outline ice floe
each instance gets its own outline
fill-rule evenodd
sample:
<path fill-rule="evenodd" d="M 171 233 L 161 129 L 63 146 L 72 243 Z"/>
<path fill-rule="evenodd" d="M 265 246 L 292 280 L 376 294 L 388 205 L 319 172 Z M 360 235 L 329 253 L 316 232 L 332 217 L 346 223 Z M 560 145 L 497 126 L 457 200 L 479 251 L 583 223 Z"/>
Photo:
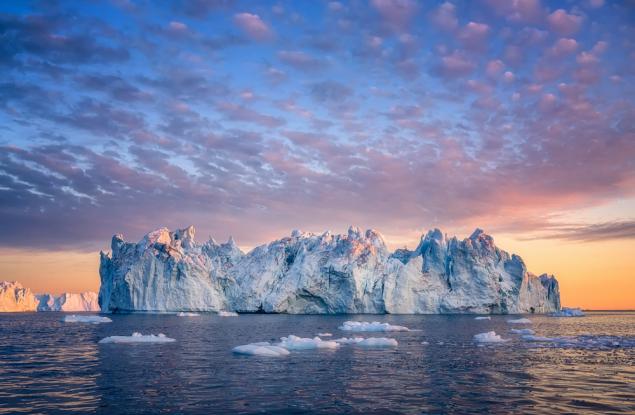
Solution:
<path fill-rule="evenodd" d="M 162 332 L 157 335 L 150 334 L 148 335 L 144 335 L 135 331 L 131 336 L 110 336 L 103 339 L 98 342 L 102 344 L 111 343 L 166 343 L 175 342 L 175 339 L 167 337 Z"/>
<path fill-rule="evenodd" d="M 68 315 L 64 317 L 62 321 L 68 323 L 89 323 L 91 324 L 108 323 L 113 321 L 110 318 L 101 316 L 93 315 Z"/>
<path fill-rule="evenodd" d="M 425 341 L 422 341 L 421 344 L 424 345 L 429 345 L 429 342 Z"/>
<path fill-rule="evenodd" d="M 299 350 L 322 349 L 334 349 L 340 346 L 336 341 L 323 340 L 318 337 L 310 338 L 304 338 L 293 335 L 289 335 L 288 337 L 282 337 L 281 342 L 276 345 L 284 348 L 288 350 Z"/>
<path fill-rule="evenodd" d="M 510 339 L 505 339 L 500 337 L 502 336 L 496 334 L 495 331 L 488 331 L 490 332 L 481 333 L 474 335 L 473 340 L 479 343 L 501 343 L 510 341 Z"/>
<path fill-rule="evenodd" d="M 358 346 L 368 348 L 377 348 L 394 347 L 398 347 L 398 341 L 392 338 L 387 338 L 383 337 L 379 338 L 370 337 L 372 338 L 367 338 L 360 341 L 355 344 Z"/>
<path fill-rule="evenodd" d="M 180 317 L 185 317 L 200 316 L 200 314 L 192 312 L 178 312 L 176 315 Z"/>
<path fill-rule="evenodd" d="M 218 316 L 225 317 L 237 317 L 238 315 L 238 313 L 231 311 L 219 311 L 218 314 Z"/>
<path fill-rule="evenodd" d="M 474 318 L 476 319 L 474 320 L 491 320 L 491 317 L 489 316 L 479 316 Z"/>
<path fill-rule="evenodd" d="M 515 334 L 529 335 L 533 335 L 536 333 L 531 329 L 511 329 L 510 331 Z"/>
<path fill-rule="evenodd" d="M 237 354 L 250 355 L 262 356 L 275 357 L 279 357 L 287 355 L 291 353 L 285 348 L 273 345 L 267 342 L 261 342 L 257 343 L 253 343 L 245 345 L 241 345 L 233 348 L 232 351 Z"/>
<path fill-rule="evenodd" d="M 410 329 L 404 326 L 392 325 L 387 323 L 371 322 L 345 321 L 342 326 L 338 327 L 339 329 L 344 331 L 363 332 L 377 332 L 400 331 L 410 331 Z"/>
<path fill-rule="evenodd" d="M 361 337 L 357 337 L 349 338 L 343 337 L 341 338 L 335 339 L 334 341 L 340 344 L 355 344 L 360 342 L 364 340 L 365 339 Z"/>
<path fill-rule="evenodd" d="M 554 317 L 581 317 L 585 316 L 585 313 L 579 308 L 570 308 L 564 307 L 559 311 L 552 313 L 549 314 L 549 316 Z"/>
<path fill-rule="evenodd" d="M 318 333 L 318 336 L 323 337 L 331 337 L 332 335 L 332 333 L 324 332 L 326 333 Z"/>
<path fill-rule="evenodd" d="M 517 319 L 513 319 L 507 320 L 508 323 L 513 324 L 530 324 L 532 323 L 531 320 L 530 320 L 526 318 L 521 318 Z"/>

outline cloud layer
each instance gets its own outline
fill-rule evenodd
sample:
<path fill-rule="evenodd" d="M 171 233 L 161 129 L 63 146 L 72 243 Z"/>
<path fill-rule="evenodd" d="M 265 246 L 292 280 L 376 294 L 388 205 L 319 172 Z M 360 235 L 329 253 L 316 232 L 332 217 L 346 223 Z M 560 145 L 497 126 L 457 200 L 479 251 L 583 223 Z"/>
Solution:
<path fill-rule="evenodd" d="M 150 6 L 142 1 L 50 6 L 0 5 L 0 67 L 4 75 L 0 85 L 0 246 L 89 249 L 102 246 L 115 231 L 137 236 L 155 227 L 193 224 L 219 238 L 233 234 L 242 245 L 255 245 L 296 228 L 341 230 L 349 223 L 378 228 L 390 235 L 414 235 L 422 228 L 437 226 L 455 230 L 479 225 L 494 230 L 525 232 L 554 225 L 546 219 L 555 214 L 635 196 L 635 42 L 632 9 L 619 3 L 584 2 L 555 6 L 537 1 L 487 1 L 477 8 L 458 2 L 421 3 L 407 0 L 379 0 L 371 2 L 282 3 L 271 6 L 249 2 L 185 2 Z M 631 222 L 623 221 L 555 232 L 562 239 L 632 238 Z"/>

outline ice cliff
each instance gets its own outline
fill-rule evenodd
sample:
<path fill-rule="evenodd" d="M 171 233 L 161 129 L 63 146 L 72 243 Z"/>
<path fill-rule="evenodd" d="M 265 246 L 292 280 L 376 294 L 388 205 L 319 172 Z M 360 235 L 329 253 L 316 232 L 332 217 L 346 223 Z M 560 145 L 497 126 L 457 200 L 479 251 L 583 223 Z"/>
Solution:
<path fill-rule="evenodd" d="M 164 228 L 150 233 L 137 243 L 125 242 L 121 235 L 113 236 L 110 254 L 101 252 L 99 302 L 103 311 L 206 311 L 233 310 L 241 312 L 296 313 L 391 313 L 418 314 L 445 313 L 497 313 L 552 312 L 560 309 L 558 283 L 554 277 L 544 274 L 538 277 L 528 272 L 522 259 L 497 248 L 492 237 L 478 229 L 467 239 L 449 238 L 437 229 L 426 233 L 415 250 L 400 249 L 391 254 L 380 234 L 373 230 L 362 231 L 352 227 L 344 235 L 304 233 L 296 230 L 289 236 L 258 247 L 244 255 L 231 238 L 227 243 L 219 244 L 212 239 L 202 244 L 196 243 L 194 227 L 172 232 Z"/>

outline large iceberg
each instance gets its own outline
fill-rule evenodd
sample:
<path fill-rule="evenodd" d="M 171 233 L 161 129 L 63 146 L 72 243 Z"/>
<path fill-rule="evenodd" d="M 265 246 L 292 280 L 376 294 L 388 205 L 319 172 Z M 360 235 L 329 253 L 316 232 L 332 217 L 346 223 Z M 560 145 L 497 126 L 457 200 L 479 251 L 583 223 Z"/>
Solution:
<path fill-rule="evenodd" d="M 227 243 L 219 244 L 212 239 L 202 244 L 195 242 L 195 229 L 190 227 L 172 232 L 164 228 L 150 233 L 137 243 L 125 242 L 121 235 L 114 235 L 110 253 L 101 253 L 99 302 L 103 311 L 223 311 L 311 314 L 347 313 L 393 313 L 416 314 L 454 313 L 504 314 L 508 313 L 553 312 L 560 309 L 558 284 L 554 276 L 542 275 L 538 277 L 528 272 L 522 259 L 497 248 L 492 237 L 477 229 L 470 237 L 463 240 L 449 238 L 437 229 L 426 233 L 415 250 L 400 249 L 391 253 L 379 232 L 351 227 L 346 234 L 315 234 L 295 231 L 289 236 L 258 247 L 246 254 L 239 249 L 231 238 Z"/>
<path fill-rule="evenodd" d="M 24 287 L 18 281 L 0 281 L 0 312 L 17 312 L 36 311 L 37 309 L 38 302 L 35 295 L 29 289 Z"/>
<path fill-rule="evenodd" d="M 64 293 L 58 296 L 50 294 L 42 294 L 36 295 L 38 302 L 37 311 L 52 311 L 75 312 L 83 311 L 90 312 L 99 312 L 100 310 L 97 293 L 93 292 L 85 292 L 81 293 Z"/>

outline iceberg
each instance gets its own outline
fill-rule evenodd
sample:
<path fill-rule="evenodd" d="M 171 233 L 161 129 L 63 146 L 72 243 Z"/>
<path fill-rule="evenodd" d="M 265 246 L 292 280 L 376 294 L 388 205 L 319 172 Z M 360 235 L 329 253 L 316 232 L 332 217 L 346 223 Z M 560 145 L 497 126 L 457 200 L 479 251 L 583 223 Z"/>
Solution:
<path fill-rule="evenodd" d="M 87 312 L 99 312 L 100 310 L 97 293 L 93 292 L 85 292 L 81 293 L 64 293 L 58 296 L 50 294 L 40 294 L 36 295 L 38 302 L 37 311 L 51 311 L 74 312 L 86 311 Z"/>
<path fill-rule="evenodd" d="M 109 323 L 113 321 L 110 318 L 101 316 L 93 315 L 66 315 L 62 320 L 63 322 L 70 323 L 87 323 L 94 324 L 105 323 Z"/>
<path fill-rule="evenodd" d="M 126 242 L 121 234 L 112 237 L 110 252 L 101 252 L 99 304 L 106 312 L 148 311 L 171 312 L 223 311 L 305 314 L 415 314 L 460 313 L 495 314 L 556 312 L 560 309 L 559 287 L 555 277 L 544 274 L 539 276 L 529 273 L 520 257 L 511 255 L 495 246 L 493 238 L 478 229 L 467 239 L 449 238 L 437 229 L 424 234 L 416 250 L 400 249 L 394 252 L 389 251 L 380 233 L 371 229 L 364 231 L 351 226 L 346 234 L 314 233 L 294 231 L 290 235 L 243 253 L 232 238 L 220 244 L 211 238 L 202 244 L 195 241 L 195 228 L 191 227 L 173 231 L 163 228 L 148 233 L 138 243 Z"/>
<path fill-rule="evenodd" d="M 0 312 L 20 312 L 37 311 L 37 305 L 38 303 L 35 295 L 29 289 L 24 287 L 18 281 L 0 281 Z"/>
<path fill-rule="evenodd" d="M 279 357 L 289 355 L 290 353 L 287 349 L 277 346 L 272 345 L 267 342 L 260 342 L 258 343 L 253 343 L 234 347 L 232 351 L 237 354 L 248 355 L 262 356 L 275 357 Z"/>
<path fill-rule="evenodd" d="M 365 339 L 361 337 L 357 337 L 349 338 L 343 337 L 341 338 L 335 339 L 334 341 L 340 344 L 355 344 L 360 342 L 364 340 Z"/>
<path fill-rule="evenodd" d="M 532 323 L 531 320 L 530 320 L 526 318 L 521 318 L 517 319 L 513 319 L 507 320 L 508 323 L 513 324 L 530 324 Z"/>
<path fill-rule="evenodd" d="M 144 343 L 168 343 L 175 342 L 176 340 L 168 337 L 161 333 L 157 335 L 150 334 L 148 335 L 144 335 L 138 332 L 134 332 L 131 336 L 110 336 L 103 339 L 97 343 L 103 344 L 114 343 L 121 344 Z"/>
<path fill-rule="evenodd" d="M 570 308 L 564 307 L 559 311 L 557 311 L 549 314 L 549 316 L 556 317 L 584 317 L 585 313 L 579 308 Z"/>
<path fill-rule="evenodd" d="M 387 323 L 373 322 L 372 323 L 368 322 L 347 321 L 341 326 L 337 328 L 344 331 L 363 332 L 376 332 L 399 331 L 411 331 L 407 327 L 395 325 L 391 325 Z"/>
<path fill-rule="evenodd" d="M 511 333 L 525 335 L 533 335 L 536 333 L 531 329 L 510 329 Z"/>
<path fill-rule="evenodd" d="M 505 339 L 500 337 L 502 336 L 496 334 L 495 331 L 490 331 L 488 332 L 482 333 L 474 335 L 474 341 L 480 343 L 502 343 L 510 341 L 510 339 Z"/>
<path fill-rule="evenodd" d="M 229 311 L 218 311 L 218 313 L 217 314 L 222 317 L 235 317 L 239 316 L 239 314 L 235 312 Z"/>

